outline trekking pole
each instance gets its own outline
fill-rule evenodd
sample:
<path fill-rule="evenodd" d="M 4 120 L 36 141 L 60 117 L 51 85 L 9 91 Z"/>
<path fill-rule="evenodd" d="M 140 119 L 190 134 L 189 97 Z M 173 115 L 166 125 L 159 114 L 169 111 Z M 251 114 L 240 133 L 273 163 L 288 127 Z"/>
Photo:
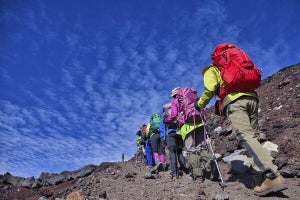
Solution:
<path fill-rule="evenodd" d="M 208 135 L 206 128 L 206 120 L 203 118 L 206 116 L 202 116 L 202 113 L 200 113 L 200 116 L 202 120 L 204 127 L 204 131 L 207 139 L 206 140 L 206 141 L 209 146 L 213 156 L 213 160 L 215 163 L 221 180 L 221 183 L 219 183 L 222 189 L 227 186 L 224 184 L 226 183 L 224 183 L 222 175 L 220 171 L 220 169 L 217 162 L 216 156 L 214 152 L 212 147 L 211 140 Z"/>
<path fill-rule="evenodd" d="M 193 129 L 194 137 L 194 147 L 196 150 L 196 122 L 195 115 L 193 115 L 194 131 Z"/>
<path fill-rule="evenodd" d="M 176 146 L 175 149 L 175 164 L 176 164 L 175 168 L 176 172 L 175 170 L 176 176 L 175 180 L 176 178 L 177 180 L 179 176 L 178 171 L 178 162 L 179 162 L 177 150 L 177 142 L 175 137 Z"/>

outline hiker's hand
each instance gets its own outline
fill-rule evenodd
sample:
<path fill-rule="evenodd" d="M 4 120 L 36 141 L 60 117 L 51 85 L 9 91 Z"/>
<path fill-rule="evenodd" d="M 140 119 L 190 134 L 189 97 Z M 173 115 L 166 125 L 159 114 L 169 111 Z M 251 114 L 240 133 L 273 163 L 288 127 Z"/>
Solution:
<path fill-rule="evenodd" d="M 199 107 L 197 100 L 194 104 L 195 109 L 199 111 L 202 109 Z"/>

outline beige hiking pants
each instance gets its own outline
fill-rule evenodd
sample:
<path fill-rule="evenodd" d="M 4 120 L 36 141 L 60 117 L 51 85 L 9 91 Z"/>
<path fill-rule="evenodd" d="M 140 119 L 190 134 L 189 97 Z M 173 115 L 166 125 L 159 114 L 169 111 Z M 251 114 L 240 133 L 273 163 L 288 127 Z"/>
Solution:
<path fill-rule="evenodd" d="M 232 124 L 233 132 L 238 140 L 243 145 L 247 152 L 249 160 L 253 167 L 256 171 L 267 172 L 267 170 L 271 170 L 275 176 L 279 175 L 277 168 L 272 162 L 272 158 L 269 151 L 267 149 L 263 148 L 261 144 L 257 140 L 259 134 L 258 117 L 258 102 L 255 98 L 248 96 L 243 96 L 228 105 L 226 111 L 228 117 Z"/>

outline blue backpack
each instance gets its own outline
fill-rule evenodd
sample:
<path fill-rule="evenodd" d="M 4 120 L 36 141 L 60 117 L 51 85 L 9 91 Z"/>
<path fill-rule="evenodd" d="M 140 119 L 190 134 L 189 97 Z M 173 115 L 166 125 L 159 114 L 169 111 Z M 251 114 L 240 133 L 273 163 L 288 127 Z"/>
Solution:
<path fill-rule="evenodd" d="M 162 119 L 160 122 L 160 128 L 159 126 L 160 134 L 160 139 L 163 140 L 161 141 L 166 140 L 166 130 L 167 132 L 166 128 L 167 129 Z"/>

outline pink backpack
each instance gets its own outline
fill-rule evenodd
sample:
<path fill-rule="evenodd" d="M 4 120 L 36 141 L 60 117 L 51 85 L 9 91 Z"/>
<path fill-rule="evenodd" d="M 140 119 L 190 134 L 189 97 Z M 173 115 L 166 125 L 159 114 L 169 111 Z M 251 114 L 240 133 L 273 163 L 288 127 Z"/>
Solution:
<path fill-rule="evenodd" d="M 201 122 L 200 111 L 196 110 L 194 104 L 199 98 L 197 95 L 197 92 L 195 88 L 191 87 L 183 87 L 179 89 L 177 93 L 177 97 L 180 106 L 180 110 L 179 108 L 180 113 L 178 118 L 179 126 L 180 127 L 185 123 L 192 123 Z"/>

